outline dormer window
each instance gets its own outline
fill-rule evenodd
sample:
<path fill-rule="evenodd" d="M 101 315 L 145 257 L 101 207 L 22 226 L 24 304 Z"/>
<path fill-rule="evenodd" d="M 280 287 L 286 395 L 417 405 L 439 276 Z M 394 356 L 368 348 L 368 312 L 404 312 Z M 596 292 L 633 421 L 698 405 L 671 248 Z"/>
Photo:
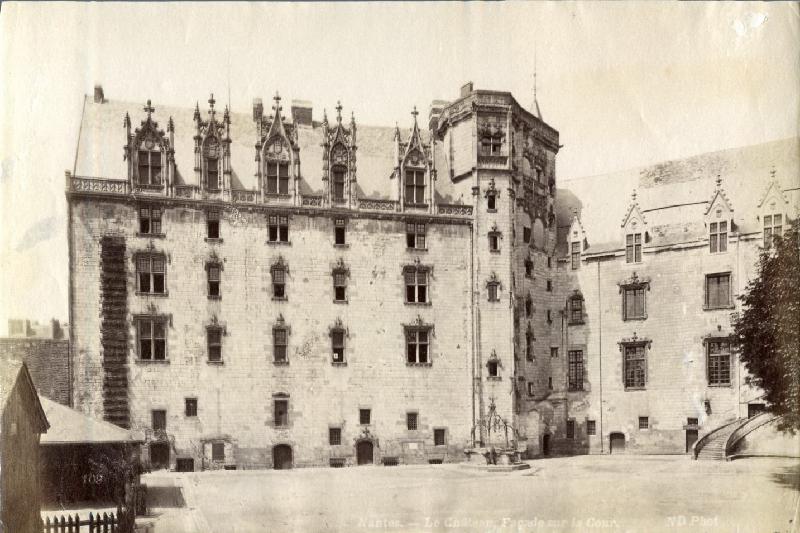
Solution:
<path fill-rule="evenodd" d="M 764 247 L 770 247 L 774 240 L 782 236 L 782 228 L 783 218 L 781 214 L 775 214 L 773 215 L 765 215 L 763 219 L 763 243 Z"/>
<path fill-rule="evenodd" d="M 162 155 L 158 146 L 153 144 L 152 141 L 147 141 L 144 146 L 146 149 L 139 150 L 138 155 L 138 184 L 142 186 L 162 186 Z"/>
<path fill-rule="evenodd" d="M 287 162 L 272 162 L 268 161 L 266 165 L 267 169 L 267 194 L 279 194 L 286 195 L 288 194 L 289 174 L 289 166 Z"/>
<path fill-rule="evenodd" d="M 642 233 L 628 233 L 626 236 L 626 263 L 639 263 L 642 259 Z"/>
<path fill-rule="evenodd" d="M 333 198 L 334 202 L 344 202 L 345 198 L 345 184 L 346 168 L 339 166 L 333 168 L 332 172 L 333 178 Z"/>
<path fill-rule="evenodd" d="M 718 222 L 712 222 L 709 226 L 709 244 L 711 253 L 725 252 L 727 251 L 728 229 L 728 225 L 727 221 L 722 221 Z"/>
<path fill-rule="evenodd" d="M 405 203 L 408 205 L 425 205 L 425 201 L 424 197 L 425 193 L 425 181 L 424 170 L 418 169 L 407 169 L 405 171 Z"/>
<path fill-rule="evenodd" d="M 204 152 L 205 182 L 205 188 L 210 191 L 218 191 L 220 188 L 220 182 L 219 177 L 220 173 L 219 169 L 221 157 L 220 156 L 221 152 L 219 142 L 213 137 L 206 141 Z"/>
<path fill-rule="evenodd" d="M 572 242 L 571 245 L 570 255 L 571 261 L 571 269 L 576 270 L 580 268 L 580 264 L 581 244 L 580 242 Z"/>

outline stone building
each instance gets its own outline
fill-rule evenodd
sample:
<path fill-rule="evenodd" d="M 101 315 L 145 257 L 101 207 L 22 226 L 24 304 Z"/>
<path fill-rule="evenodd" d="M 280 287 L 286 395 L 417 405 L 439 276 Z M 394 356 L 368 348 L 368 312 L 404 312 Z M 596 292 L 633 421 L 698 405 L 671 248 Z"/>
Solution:
<path fill-rule="evenodd" d="M 311 103 L 295 100 L 286 114 L 277 94 L 269 112 L 257 98 L 249 115 L 219 109 L 212 95 L 204 109 L 166 108 L 107 100 L 99 87 L 85 100 L 74 170 L 67 174 L 70 264 L 70 330 L 75 406 L 117 424 L 146 430 L 151 463 L 183 469 L 460 461 L 465 447 L 481 443 L 514 446 L 530 451 L 604 452 L 611 432 L 628 432 L 629 450 L 658 451 L 677 446 L 674 424 L 686 413 L 663 414 L 655 409 L 635 415 L 653 417 L 652 439 L 632 441 L 628 415 L 656 392 L 657 365 L 650 363 L 644 391 L 620 391 L 609 346 L 621 342 L 655 351 L 675 316 L 652 311 L 656 272 L 652 257 L 686 264 L 671 234 L 676 230 L 654 213 L 671 204 L 651 204 L 639 183 L 572 180 L 556 194 L 555 162 L 560 134 L 543 120 L 536 104 L 526 111 L 510 93 L 475 89 L 467 83 L 453 102 L 433 101 L 424 125 L 415 108 L 402 128 L 364 126 L 343 115 L 341 104 L 317 121 Z M 646 321 L 595 324 L 597 309 L 614 310 L 591 293 L 614 291 L 637 271 L 634 285 L 649 277 L 650 315 Z M 608 230 L 610 204 L 595 203 L 597 183 L 629 198 L 634 185 L 640 189 L 627 218 L 636 222 L 641 241 L 634 265 L 625 264 L 623 228 Z M 696 197 L 689 210 L 709 207 L 714 177 L 697 178 L 698 168 L 665 172 L 677 193 Z M 697 420 L 700 431 L 741 412 L 737 387 L 724 389 L 694 383 L 710 400 L 715 418 Z M 567 230 L 574 205 L 578 208 L 574 226 L 582 231 L 576 271 L 567 267 Z M 745 226 L 752 251 L 762 230 L 732 217 L 726 244 L 732 251 Z M 584 390 L 567 391 L 568 359 L 580 351 Z M 700 228 L 716 216 L 716 208 L 691 223 L 698 262 L 709 238 Z M 781 168 L 769 195 L 797 207 L 789 185 Z M 566 301 L 583 296 L 583 325 L 566 324 Z M 725 168 L 719 197 L 736 207 L 739 195 L 730 193 Z M 662 178 L 653 173 L 648 183 L 658 201 Z M 764 177 L 757 173 L 741 177 L 742 191 Z M 678 384 L 664 405 L 683 402 Z M 670 304 L 670 312 L 682 306 L 680 290 Z M 590 274 L 602 264 L 601 284 Z M 731 252 L 713 255 L 715 262 L 734 256 Z M 600 387 L 600 350 L 606 363 Z M 596 437 L 584 437 L 591 419 Z M 717 309 L 699 317 L 723 316 Z"/>

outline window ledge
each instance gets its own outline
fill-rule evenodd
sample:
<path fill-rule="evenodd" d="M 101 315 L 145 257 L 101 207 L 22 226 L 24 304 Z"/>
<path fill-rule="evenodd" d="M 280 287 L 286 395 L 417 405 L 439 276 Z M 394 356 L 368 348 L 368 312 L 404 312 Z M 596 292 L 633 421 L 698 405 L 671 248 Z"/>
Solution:
<path fill-rule="evenodd" d="M 207 237 L 203 240 L 208 243 L 222 243 L 224 239 L 220 238 L 213 238 Z"/>
<path fill-rule="evenodd" d="M 502 377 L 500 376 L 488 376 L 487 379 L 487 381 L 496 381 L 498 382 L 502 380 Z"/>
<path fill-rule="evenodd" d="M 568 322 L 568 325 L 583 325 L 586 323 L 582 320 L 574 320 Z"/>
<path fill-rule="evenodd" d="M 147 233 L 137 232 L 136 235 L 137 237 L 148 238 L 162 238 L 162 239 L 166 237 L 166 233 Z"/>
<path fill-rule="evenodd" d="M 708 305 L 704 305 L 703 308 L 704 311 L 725 310 L 728 310 L 735 309 L 735 305 L 729 304 L 728 305 L 712 306 Z"/>
<path fill-rule="evenodd" d="M 208 295 L 208 299 L 211 300 L 220 300 L 222 299 L 221 295 Z"/>
<path fill-rule="evenodd" d="M 289 366 L 289 362 L 288 360 L 286 361 L 273 361 L 273 365 L 276 366 Z"/>
<path fill-rule="evenodd" d="M 406 362 L 406 366 L 409 367 L 432 367 L 432 362 Z"/>
<path fill-rule="evenodd" d="M 403 206 L 407 207 L 416 208 L 427 208 L 429 204 L 425 203 L 420 203 L 404 202 Z"/>
<path fill-rule="evenodd" d="M 134 360 L 136 364 L 151 365 L 161 365 L 170 364 L 170 360 L 166 359 L 162 360 L 158 360 L 146 359 L 137 358 Z"/>
<path fill-rule="evenodd" d="M 646 387 L 625 387 L 624 389 L 626 392 L 631 391 L 633 392 L 638 391 L 646 391 Z"/>
<path fill-rule="evenodd" d="M 643 315 L 645 316 L 635 317 L 625 317 L 624 316 L 623 321 L 627 322 L 632 321 L 643 321 L 647 319 L 647 315 Z"/>
<path fill-rule="evenodd" d="M 169 296 L 169 292 L 167 291 L 162 293 L 146 292 L 137 291 L 134 293 L 138 296 L 148 296 L 164 298 Z"/>
<path fill-rule="evenodd" d="M 270 245 L 281 246 L 279 245 L 286 246 L 291 246 L 291 241 L 271 241 L 269 240 L 265 242 L 267 243 L 265 244 Z"/>
<path fill-rule="evenodd" d="M 346 361 L 339 362 L 333 361 L 332 360 L 331 365 L 334 367 L 347 367 L 348 365 Z"/>
<path fill-rule="evenodd" d="M 432 306 L 432 302 L 428 301 L 429 302 L 412 302 L 404 301 L 405 305 L 414 306 Z"/>
<path fill-rule="evenodd" d="M 138 183 L 133 186 L 139 189 L 148 190 L 159 190 L 159 191 L 164 189 L 164 185 L 162 184 L 158 185 L 148 184 L 140 184 Z"/>
<path fill-rule="evenodd" d="M 427 252 L 428 250 L 427 246 L 426 248 L 408 247 L 407 245 L 406 250 L 409 252 Z"/>
<path fill-rule="evenodd" d="M 350 248 L 350 244 L 345 243 L 341 244 L 334 243 L 333 245 L 335 248 L 342 249 L 348 249 Z"/>
<path fill-rule="evenodd" d="M 264 192 L 264 198 L 268 198 L 291 199 L 292 195 L 289 193 L 267 192 Z"/>
<path fill-rule="evenodd" d="M 497 213 L 497 209 L 487 209 L 487 213 Z"/>
<path fill-rule="evenodd" d="M 276 297 L 274 296 L 270 299 L 273 301 L 288 301 L 288 297 Z"/>
<path fill-rule="evenodd" d="M 732 388 L 732 384 L 731 383 L 723 384 L 710 384 L 709 382 L 708 387 L 711 388 Z"/>
<path fill-rule="evenodd" d="M 583 388 L 568 388 L 567 392 L 569 393 L 584 392 L 585 392 L 585 389 Z"/>
<path fill-rule="evenodd" d="M 350 301 L 346 299 L 344 300 L 338 300 L 334 299 L 333 302 L 335 304 L 348 304 L 349 302 Z"/>
<path fill-rule="evenodd" d="M 499 249 L 489 249 L 490 254 L 491 253 L 500 254 L 501 252 L 501 250 Z"/>
<path fill-rule="evenodd" d="M 207 364 L 209 365 L 216 366 L 220 366 L 224 365 L 224 361 L 220 360 L 221 361 L 217 361 L 207 360 Z"/>

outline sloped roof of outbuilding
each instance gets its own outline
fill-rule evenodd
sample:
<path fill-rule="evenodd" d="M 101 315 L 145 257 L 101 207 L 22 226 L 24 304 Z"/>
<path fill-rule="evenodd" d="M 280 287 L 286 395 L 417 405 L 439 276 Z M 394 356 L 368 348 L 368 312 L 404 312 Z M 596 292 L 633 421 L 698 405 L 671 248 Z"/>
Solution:
<path fill-rule="evenodd" d="M 45 445 L 70 444 L 118 444 L 143 442 L 143 436 L 136 435 L 131 431 L 107 422 L 93 418 L 78 411 L 43 397 L 40 397 L 41 403 L 51 425 L 49 431 L 41 437 L 40 444 Z"/>
<path fill-rule="evenodd" d="M 22 361 L 15 359 L 5 359 L 0 359 L 0 415 L 4 412 L 12 392 L 16 386 L 26 387 L 33 400 L 34 414 L 39 421 L 41 432 L 44 433 L 49 427 L 48 420 L 37 393 L 26 364 Z"/>

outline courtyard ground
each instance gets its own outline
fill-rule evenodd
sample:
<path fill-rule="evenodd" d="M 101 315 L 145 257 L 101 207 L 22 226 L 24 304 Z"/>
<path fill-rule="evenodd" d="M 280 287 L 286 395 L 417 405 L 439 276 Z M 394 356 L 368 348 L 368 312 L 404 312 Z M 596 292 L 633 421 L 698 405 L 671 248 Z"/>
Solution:
<path fill-rule="evenodd" d="M 163 472 L 146 475 L 153 511 L 150 519 L 156 533 L 205 532 L 221 533 L 342 531 L 347 533 L 376 531 L 533 532 L 610 532 L 649 533 L 658 531 L 764 533 L 796 531 L 800 477 L 798 460 L 772 458 L 746 459 L 732 462 L 692 461 L 682 456 L 582 456 L 531 461 L 531 470 L 500 474 L 469 470 L 456 465 L 295 469 L 290 471 L 223 471 L 180 474 Z"/>

